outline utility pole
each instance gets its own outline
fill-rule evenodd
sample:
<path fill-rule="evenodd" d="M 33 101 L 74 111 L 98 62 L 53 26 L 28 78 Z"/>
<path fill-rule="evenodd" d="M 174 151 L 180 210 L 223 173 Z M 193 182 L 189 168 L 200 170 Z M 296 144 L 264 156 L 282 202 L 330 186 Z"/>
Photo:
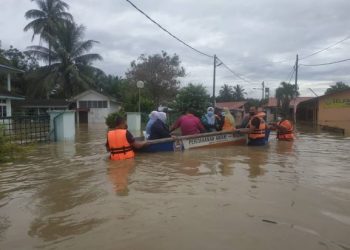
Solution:
<path fill-rule="evenodd" d="M 214 55 L 214 59 L 213 74 L 213 104 L 214 110 L 216 105 L 215 91 L 216 75 L 216 68 L 217 64 L 216 66 L 217 59 L 216 55 Z"/>
<path fill-rule="evenodd" d="M 298 78 L 298 54 L 296 55 L 295 70 L 295 94 L 294 103 L 293 112 L 294 124 L 296 124 L 296 100 L 298 89 L 298 82 L 297 84 Z"/>
<path fill-rule="evenodd" d="M 298 89 L 298 83 L 297 85 L 298 77 L 298 54 L 296 55 L 295 70 L 295 97 L 296 97 Z"/>
<path fill-rule="evenodd" d="M 262 85 L 262 100 L 266 99 L 265 98 L 265 85 L 263 80 Z"/>

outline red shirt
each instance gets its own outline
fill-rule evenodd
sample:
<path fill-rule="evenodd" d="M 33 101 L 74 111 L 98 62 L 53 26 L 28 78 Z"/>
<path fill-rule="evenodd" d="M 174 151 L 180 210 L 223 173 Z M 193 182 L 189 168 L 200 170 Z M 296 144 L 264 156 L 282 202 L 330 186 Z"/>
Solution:
<path fill-rule="evenodd" d="M 182 115 L 175 123 L 173 126 L 173 129 L 175 129 L 179 127 L 181 128 L 182 135 L 189 135 L 198 134 L 205 131 L 205 129 L 201 123 L 199 118 L 191 114 L 185 114 L 187 115 Z"/>

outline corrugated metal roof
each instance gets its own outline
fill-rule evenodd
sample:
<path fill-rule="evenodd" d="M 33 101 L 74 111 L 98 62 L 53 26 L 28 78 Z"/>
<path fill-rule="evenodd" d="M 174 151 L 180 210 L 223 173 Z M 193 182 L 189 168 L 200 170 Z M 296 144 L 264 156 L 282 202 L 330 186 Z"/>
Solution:
<path fill-rule="evenodd" d="M 222 109 L 224 108 L 228 108 L 230 110 L 238 109 L 242 109 L 243 107 L 247 102 L 245 101 L 239 101 L 237 102 L 224 102 L 216 103 L 216 108 Z"/>

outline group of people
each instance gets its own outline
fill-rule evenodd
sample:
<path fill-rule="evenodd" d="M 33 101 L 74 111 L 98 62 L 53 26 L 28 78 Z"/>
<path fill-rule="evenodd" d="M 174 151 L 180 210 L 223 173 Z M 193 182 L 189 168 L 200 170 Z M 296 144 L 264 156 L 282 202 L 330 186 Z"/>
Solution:
<path fill-rule="evenodd" d="M 253 146 L 258 146 L 267 145 L 271 129 L 277 131 L 277 139 L 284 141 L 290 141 L 294 140 L 294 129 L 292 123 L 285 118 L 283 114 L 279 114 L 277 118 L 277 122 L 267 124 L 266 119 L 266 114 L 261 108 L 251 107 L 247 116 L 243 120 L 240 128 L 235 131 L 237 133 L 244 133 L 248 135 L 248 145 Z"/>
<path fill-rule="evenodd" d="M 180 117 L 173 125 L 169 131 L 173 131 L 179 127 L 182 135 L 191 135 L 208 132 L 223 131 L 235 131 L 235 119 L 227 108 L 224 108 L 222 112 L 218 111 L 215 113 L 214 107 L 208 107 L 206 113 L 200 119 L 194 115 L 191 110 L 187 110 L 185 114 Z"/>
<path fill-rule="evenodd" d="M 240 126 L 235 127 L 235 120 L 229 109 L 225 108 L 220 112 L 215 112 L 214 107 L 208 107 L 206 113 L 200 119 L 194 115 L 192 111 L 188 110 L 185 114 L 178 118 L 174 124 L 169 128 L 166 123 L 167 117 L 165 112 L 152 111 L 149 116 L 149 120 L 146 126 L 146 139 L 152 140 L 172 137 L 171 133 L 176 129 L 180 128 L 182 135 L 191 135 L 208 132 L 221 131 L 230 131 L 237 134 L 248 134 L 248 145 L 253 146 L 257 146 L 266 145 L 268 141 L 270 130 L 277 130 L 277 140 L 290 141 L 294 139 L 293 126 L 291 122 L 280 115 L 277 118 L 277 122 L 269 124 L 266 121 L 266 114 L 261 108 L 251 107 L 247 116 L 243 120 Z M 147 145 L 147 141 L 140 142 L 135 140 L 131 133 L 127 130 L 127 125 L 125 119 L 121 117 L 117 117 L 115 122 L 116 128 L 108 132 L 107 137 L 106 147 L 110 154 L 110 159 L 117 160 L 129 159 L 134 157 L 134 148 L 140 148 Z"/>

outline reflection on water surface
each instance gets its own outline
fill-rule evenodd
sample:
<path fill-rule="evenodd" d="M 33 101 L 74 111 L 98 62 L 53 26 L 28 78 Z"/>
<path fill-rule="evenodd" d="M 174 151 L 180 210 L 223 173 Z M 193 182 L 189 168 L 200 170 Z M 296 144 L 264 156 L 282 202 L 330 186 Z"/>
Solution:
<path fill-rule="evenodd" d="M 27 154 L 27 158 L 0 166 L 0 249 L 28 249 L 32 248 L 55 249 L 117 249 L 176 249 L 350 249 L 350 171 L 350 139 L 301 127 L 296 142 L 279 142 L 273 139 L 267 147 L 250 147 L 242 146 L 195 150 L 183 152 L 139 155 L 134 159 L 121 162 L 109 162 L 104 146 L 106 129 L 102 126 L 79 127 L 76 143 L 42 144 Z"/>

